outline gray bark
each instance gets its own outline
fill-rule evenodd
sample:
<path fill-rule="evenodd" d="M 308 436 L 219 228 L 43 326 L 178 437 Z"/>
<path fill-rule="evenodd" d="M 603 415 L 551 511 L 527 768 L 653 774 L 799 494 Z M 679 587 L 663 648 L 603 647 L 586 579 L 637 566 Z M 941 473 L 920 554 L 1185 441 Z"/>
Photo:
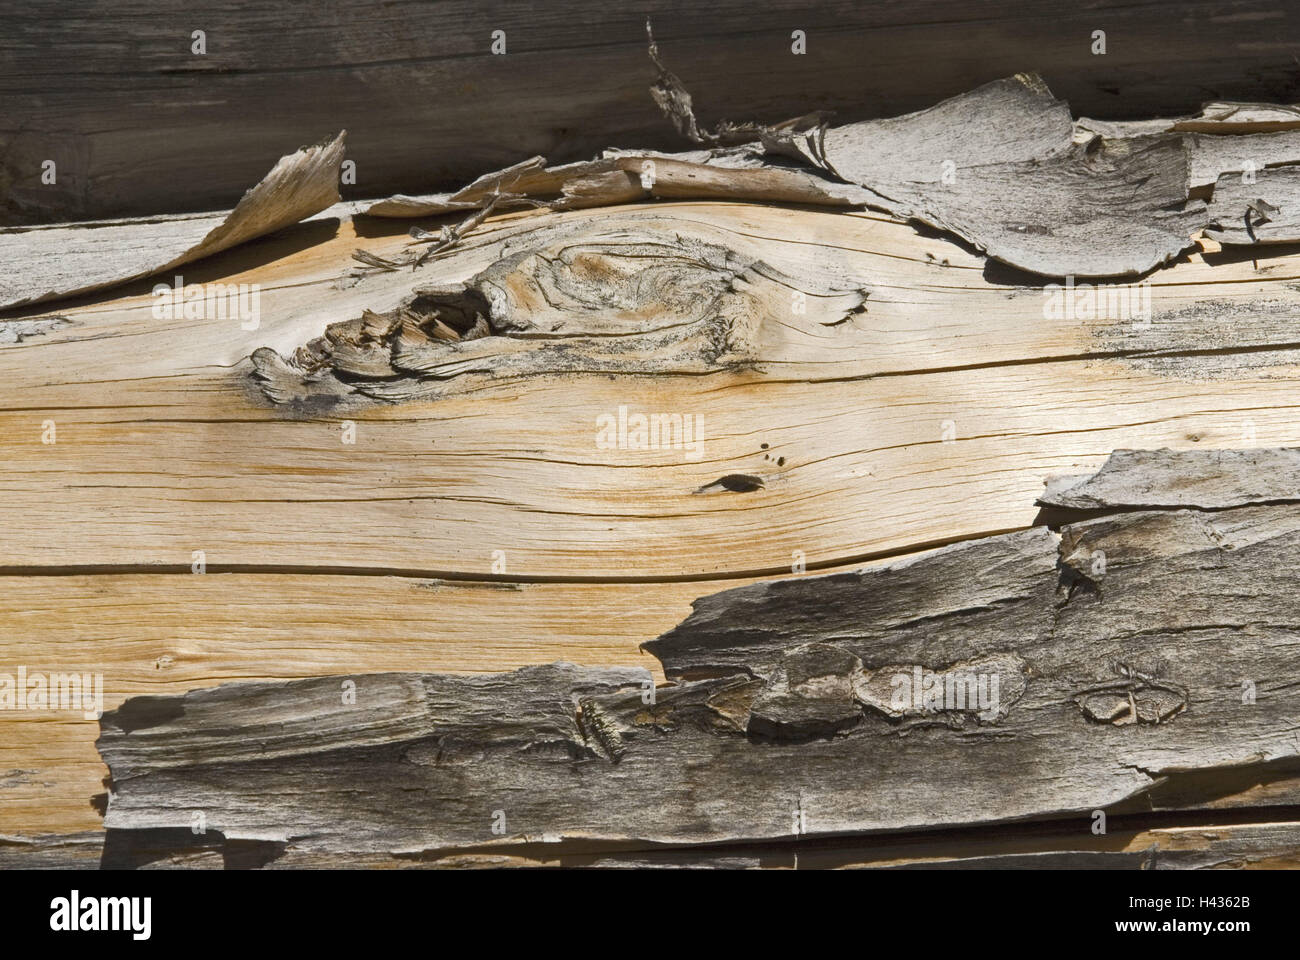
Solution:
<path fill-rule="evenodd" d="M 1290 597 L 1300 513 L 1294 502 L 1274 503 L 1271 473 L 1291 463 L 1292 451 L 1157 453 L 1120 453 L 1095 477 L 1043 497 L 1063 509 L 1106 507 L 1112 513 L 948 547 L 907 561 L 856 572 L 758 583 L 700 599 L 684 623 L 646 645 L 675 682 L 650 694 L 646 673 L 559 665 L 481 677 L 387 674 L 355 677 L 356 704 L 339 695 L 348 678 L 229 685 L 175 697 L 137 697 L 103 718 L 99 747 L 113 775 L 106 824 L 113 831 L 155 831 L 188 826 L 196 810 L 225 841 L 285 844 L 305 852 L 422 855 L 550 840 L 686 844 L 761 841 L 1056 819 L 1089 831 L 1091 812 L 1144 798 L 1150 806 L 1199 806 L 1197 776 L 1258 777 L 1300 755 L 1294 644 L 1300 621 Z M 997 699 L 964 698 L 956 679 L 973 675 L 997 686 Z M 929 673 L 940 675 L 938 695 L 914 696 L 913 682 Z M 1298 789 L 1281 786 L 1260 803 L 1295 804 Z"/>

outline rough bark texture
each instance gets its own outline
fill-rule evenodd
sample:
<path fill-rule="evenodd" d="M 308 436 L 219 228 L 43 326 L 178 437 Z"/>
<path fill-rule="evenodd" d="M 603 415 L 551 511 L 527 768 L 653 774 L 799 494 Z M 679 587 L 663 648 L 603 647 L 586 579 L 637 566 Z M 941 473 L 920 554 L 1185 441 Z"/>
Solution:
<path fill-rule="evenodd" d="M 805 268 L 795 277 L 730 247 L 725 236 L 685 223 L 663 218 L 612 219 L 528 232 L 516 253 L 508 243 L 500 260 L 462 284 L 417 289 L 394 310 L 333 325 L 286 360 L 265 347 L 251 355 L 256 378 L 265 394 L 279 404 L 366 398 L 394 401 L 431 398 L 488 381 L 549 373 L 695 374 L 738 369 L 770 358 L 776 330 L 791 325 L 810 337 L 833 329 L 863 310 L 869 291 Z"/>
<path fill-rule="evenodd" d="M 649 199 L 710 199 L 819 205 L 835 207 L 863 205 L 874 197 L 868 190 L 827 177 L 816 171 L 776 165 L 750 149 L 723 151 L 696 151 L 674 154 L 608 149 L 600 159 L 546 168 L 541 156 L 481 177 L 458 191 L 417 197 L 398 195 L 370 204 L 364 209 L 367 215 L 397 218 L 418 218 L 480 209 L 496 194 L 512 196 L 534 200 L 558 210 L 613 205 Z"/>
<path fill-rule="evenodd" d="M 1023 75 L 990 84 L 928 110 L 892 120 L 868 122 L 827 130 L 823 152 L 827 167 L 842 177 L 868 187 L 879 196 L 873 205 L 958 235 L 996 259 L 1037 274 L 1088 277 L 1141 273 L 1170 261 L 1191 245 L 1190 234 L 1204 223 L 1198 203 L 1183 211 L 1189 192 L 1186 148 L 1179 137 L 1074 144 L 1068 106 L 1056 100 L 1038 76 Z"/>
<path fill-rule="evenodd" d="M 106 824 L 112 831 L 158 831 L 184 827 L 197 810 L 225 841 L 291 844 L 305 851 L 436 855 L 478 845 L 584 840 L 679 844 L 748 841 L 1077 817 L 1082 831 L 1090 814 L 1204 771 L 1250 770 L 1300 757 L 1300 737 L 1288 691 L 1296 682 L 1292 639 L 1300 626 L 1287 594 L 1300 512 L 1292 505 L 1258 505 L 1251 486 L 1224 480 L 1223 458 L 1208 450 L 1183 458 L 1184 471 L 1167 470 L 1167 452 L 1117 454 L 1091 482 L 1187 506 L 1176 510 L 1120 509 L 1112 515 L 957 545 L 905 563 L 852 573 L 761 583 L 700 599 L 683 624 L 647 645 L 677 682 L 655 689 L 646 673 L 555 665 L 483 677 L 387 674 L 264 685 L 236 684 L 174 697 L 134 698 L 104 718 L 99 746 L 113 775 Z M 1280 452 L 1263 452 L 1253 466 L 1264 470 Z"/>

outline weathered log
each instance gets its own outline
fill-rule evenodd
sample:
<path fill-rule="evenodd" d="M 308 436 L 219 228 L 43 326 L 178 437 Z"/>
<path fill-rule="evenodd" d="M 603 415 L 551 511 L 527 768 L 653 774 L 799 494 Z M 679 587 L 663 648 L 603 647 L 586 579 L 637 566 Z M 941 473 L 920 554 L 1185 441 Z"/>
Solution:
<path fill-rule="evenodd" d="M 0 540 L 2 655 L 10 662 L 104 672 L 107 708 L 132 697 L 239 680 L 507 670 L 564 659 L 605 666 L 637 663 L 636 644 L 671 629 L 694 597 L 796 570 L 839 570 L 939 546 L 1028 527 L 1043 473 L 1093 470 L 1115 446 L 1293 444 L 1299 296 L 1294 252 L 1282 247 L 1231 252 L 1202 239 L 1150 284 L 1045 284 L 1005 270 L 945 236 L 848 205 L 890 206 L 805 159 L 756 142 L 673 154 L 617 149 L 569 169 L 527 163 L 529 201 L 557 209 L 498 217 L 520 185 L 506 170 L 421 210 L 454 219 L 418 223 L 414 244 L 398 224 L 334 211 L 186 269 L 186 280 L 261 283 L 263 314 L 250 332 L 229 317 L 157 316 L 146 286 L 0 321 L 0 371 L 14 398 L 0 412 L 6 448 L 9 524 Z M 625 839 L 520 845 L 512 835 L 394 856 L 384 843 L 367 852 L 212 831 L 193 842 L 192 819 L 177 828 L 111 830 L 106 865 L 466 865 L 519 862 L 895 864 L 871 838 L 756 840 L 746 823 L 715 853 Z M 100 828 L 104 772 L 91 723 L 9 711 L 0 716 L 0 824 L 12 862 L 88 862 L 94 842 L 59 838 Z M 1180 562 L 1196 524 L 1175 513 L 1211 514 L 1210 529 L 1276 546 L 1276 529 L 1244 511 L 1289 508 L 1288 473 L 1255 483 L 1260 463 L 1283 467 L 1289 454 L 1241 453 L 1242 471 L 1163 500 L 1109 468 L 1093 482 L 1053 485 L 1036 520 L 1073 530 L 1145 511 L 1143 532 Z M 1156 830 L 1289 818 L 1300 776 L 1293 757 L 1238 763 L 1236 727 L 1220 747 L 1233 766 L 1180 769 L 1157 784 L 1132 769 L 1136 792 L 1124 803 L 1162 812 Z M 1292 159 L 1287 113 L 1230 106 L 1210 117 L 1114 126 L 1091 151 L 1187 150 L 1199 175 L 1259 173 L 1261 188 Z M 735 717 L 747 706 L 745 737 L 794 749 L 783 737 L 851 739 L 841 697 L 807 702 L 825 667 L 815 649 L 764 666 L 721 705 Z M 1205 677 L 1153 676 L 1137 658 L 1118 658 L 1125 673 L 1094 662 L 1068 706 L 1088 727 L 1158 718 L 1177 734 L 1197 712 Z M 974 827 L 1004 844 L 969 848 L 943 830 L 913 861 L 1159 865 L 1139 841 L 1089 847 L 1087 810 L 1046 822 L 1083 840 L 1022 845 L 1024 826 Z M 599 423 L 621 411 L 689 415 L 706 426 L 694 446 L 600 445 Z M 1031 568 L 1076 590 L 1060 619 L 1114 585 L 1097 578 L 1099 526 Z M 864 658 L 855 730 L 872 721 L 928 737 L 924 712 L 891 702 L 890 665 Z M 1236 832 L 1199 863 L 1286 863 L 1289 833 L 1242 841 Z M 579 742 L 624 758 L 623 705 L 595 703 Z M 964 736 L 1016 722 L 1032 684 L 1007 713 L 959 710 Z M 972 672 L 1019 674 L 1002 651 L 950 650 Z M 955 566 L 953 590 L 976 608 L 998 585 Z M 358 246 L 380 263 L 412 263 L 438 248 L 416 271 L 370 268 L 340 277 Z M 1171 452 L 1141 467 L 1176 477 L 1189 468 Z M 573 209 L 620 199 L 662 199 L 654 208 Z M 1006 610 L 1037 630 L 1034 602 Z M 716 676 L 683 680 L 667 690 L 733 682 Z M 641 285 L 630 279 L 633 259 L 656 266 Z M 1199 733 L 1191 742 L 1195 762 L 1214 760 Z M 1071 137 L 1085 145 L 1098 133 L 1079 121 Z M 1259 623 L 1240 627 L 1251 655 Z M 1289 624 L 1267 626 L 1281 650 Z M 1225 657 L 1217 635 L 1201 651 Z M 919 197 L 947 185 L 918 181 Z M 1229 581 L 1241 603 L 1263 605 Z"/>

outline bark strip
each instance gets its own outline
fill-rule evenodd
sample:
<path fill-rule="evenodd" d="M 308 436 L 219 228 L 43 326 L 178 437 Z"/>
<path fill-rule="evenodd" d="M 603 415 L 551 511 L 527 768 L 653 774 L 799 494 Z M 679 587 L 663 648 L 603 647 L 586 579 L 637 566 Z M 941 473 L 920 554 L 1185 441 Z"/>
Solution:
<path fill-rule="evenodd" d="M 7 230 L 0 231 L 0 260 L 7 268 L 0 276 L 0 309 L 32 304 L 97 291 L 156 274 L 167 272 L 296 223 L 338 202 L 339 173 L 344 153 L 345 132 L 281 158 L 264 178 L 244 194 L 235 208 L 227 213 Z"/>
<path fill-rule="evenodd" d="M 1292 451 L 1257 451 L 1253 459 L 1217 451 L 1120 453 L 1094 477 L 1068 486 L 1102 493 L 1044 496 L 1064 507 L 1108 505 L 1114 513 L 955 545 L 912 560 L 862 571 L 758 583 L 702 598 L 682 624 L 647 645 L 674 683 L 655 690 L 644 671 L 551 666 L 483 676 L 392 674 L 230 685 L 176 696 L 135 698 L 103 718 L 98 746 L 113 775 L 106 826 L 156 844 L 158 832 L 187 826 L 196 810 L 225 842 L 291 845 L 306 854 L 419 855 L 549 841 L 698 844 L 970 826 L 1028 819 L 1076 820 L 1087 831 L 1091 812 L 1125 803 L 1198 808 L 1197 777 L 1259 777 L 1300 755 L 1294 641 L 1300 622 L 1288 590 L 1299 553 L 1300 507 L 1274 500 L 1267 473 L 1292 459 Z M 1283 784 L 1261 803 L 1295 804 L 1300 792 Z M 1128 489 L 1162 491 L 1134 499 Z"/>

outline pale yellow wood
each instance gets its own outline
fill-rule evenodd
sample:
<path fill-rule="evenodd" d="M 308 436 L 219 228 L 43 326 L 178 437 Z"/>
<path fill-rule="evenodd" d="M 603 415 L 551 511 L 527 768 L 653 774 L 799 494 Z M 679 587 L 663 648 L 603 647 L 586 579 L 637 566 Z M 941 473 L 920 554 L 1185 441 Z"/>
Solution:
<path fill-rule="evenodd" d="M 0 418 L 11 517 L 0 547 L 0 567 L 187 566 L 195 549 L 212 565 L 382 569 L 421 573 L 490 574 L 495 550 L 504 552 L 508 576 L 531 578 L 697 578 L 778 572 L 797 549 L 817 566 L 1024 526 L 1046 474 L 1092 469 L 1114 447 L 1295 443 L 1294 351 L 1272 353 L 1225 376 L 1195 379 L 1106 353 L 1113 322 L 1044 318 L 1042 290 L 995 285 L 981 278 L 981 261 L 944 241 L 920 237 L 909 227 L 873 217 L 739 205 L 664 204 L 623 214 L 706 221 L 778 262 L 833 259 L 873 289 L 867 312 L 816 350 L 797 331 L 756 371 L 675 377 L 556 376 L 522 380 L 428 403 L 373 406 L 333 417 L 303 418 L 269 404 L 249 383 L 246 355 L 266 343 L 284 352 L 365 306 L 388 307 L 414 283 L 465 276 L 499 252 L 492 238 L 537 222 L 537 217 L 510 217 L 427 271 L 381 275 L 341 291 L 330 286 L 357 241 L 347 223 L 330 242 L 226 279 L 257 277 L 264 283 L 262 329 L 241 331 L 236 322 L 154 320 L 147 295 L 66 311 L 77 323 L 0 351 L 0 374 L 9 386 Z M 1282 257 L 1254 267 L 1248 260 L 1211 266 L 1199 258 L 1156 274 L 1151 283 L 1156 329 L 1209 296 L 1248 313 L 1264 302 L 1300 306 L 1294 282 L 1300 258 Z M 702 418 L 703 454 L 693 461 L 678 451 L 599 450 L 595 420 L 622 405 L 634 410 L 693 413 Z M 696 495 L 693 491 L 728 472 L 762 475 L 767 489 L 749 494 Z M 369 249 L 395 251 L 407 242 L 393 236 L 363 241 Z M 356 445 L 340 442 L 343 416 L 357 423 Z M 44 421 L 55 421 L 58 443 L 40 443 Z M 570 220 L 613 216 L 608 210 L 566 214 Z"/>

